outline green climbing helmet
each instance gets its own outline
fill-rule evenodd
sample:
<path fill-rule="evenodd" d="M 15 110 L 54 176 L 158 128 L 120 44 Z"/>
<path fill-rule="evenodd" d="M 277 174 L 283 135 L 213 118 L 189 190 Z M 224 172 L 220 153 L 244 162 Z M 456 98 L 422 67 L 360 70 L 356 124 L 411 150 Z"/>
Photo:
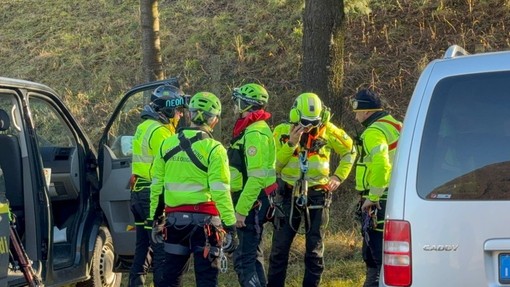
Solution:
<path fill-rule="evenodd" d="M 189 111 L 194 112 L 200 111 L 209 116 L 220 116 L 221 112 L 221 103 L 217 96 L 212 93 L 208 92 L 197 92 L 191 99 L 189 105 Z"/>
<path fill-rule="evenodd" d="M 267 105 L 269 96 L 267 90 L 259 84 L 250 83 L 234 89 L 233 94 L 233 99 L 240 99 L 246 102 L 247 104 L 257 106 L 263 106 Z"/>
<path fill-rule="evenodd" d="M 303 93 L 298 96 L 295 100 L 293 107 L 299 111 L 300 117 L 309 120 L 321 119 L 322 107 L 322 102 L 316 93 Z"/>

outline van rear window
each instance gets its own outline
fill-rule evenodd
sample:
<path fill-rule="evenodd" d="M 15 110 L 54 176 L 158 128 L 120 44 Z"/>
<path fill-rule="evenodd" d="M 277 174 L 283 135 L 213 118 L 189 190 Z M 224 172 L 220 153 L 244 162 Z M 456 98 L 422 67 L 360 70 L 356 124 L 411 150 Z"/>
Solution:
<path fill-rule="evenodd" d="M 446 78 L 440 81 L 434 90 L 425 123 L 418 161 L 417 180 L 417 190 L 421 198 L 433 200 L 510 200 L 510 72 L 497 72 L 465 75 Z"/>

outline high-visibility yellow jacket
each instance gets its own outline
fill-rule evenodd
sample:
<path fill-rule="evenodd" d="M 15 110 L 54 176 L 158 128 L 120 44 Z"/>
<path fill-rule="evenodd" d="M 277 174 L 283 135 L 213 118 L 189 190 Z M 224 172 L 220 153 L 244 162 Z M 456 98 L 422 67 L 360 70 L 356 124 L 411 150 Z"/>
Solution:
<path fill-rule="evenodd" d="M 356 157 L 356 150 L 352 140 L 345 131 L 328 122 L 327 124 L 320 127 L 314 140 L 307 141 L 307 144 L 322 146 L 316 151 L 309 151 L 308 156 L 308 170 L 304 178 L 307 180 L 310 187 L 318 185 L 325 185 L 329 182 L 330 170 L 330 155 L 332 150 L 340 156 L 340 161 L 338 166 L 334 173 L 341 181 L 344 181 L 350 173 Z M 301 173 L 299 158 L 299 152 L 305 148 L 304 142 L 307 135 L 303 134 L 300 145 L 291 146 L 287 143 L 292 125 L 285 123 L 277 126 L 273 132 L 277 151 L 276 158 L 276 171 L 285 182 L 293 186 L 300 177 Z"/>
<path fill-rule="evenodd" d="M 248 126 L 241 135 L 233 139 L 228 151 L 231 176 L 231 188 L 232 192 L 241 192 L 240 196 L 235 209 L 237 213 L 247 216 L 261 191 L 272 184 L 276 181 L 275 164 L 275 145 L 271 129 L 264 120 L 260 120 L 253 123 Z"/>
<path fill-rule="evenodd" d="M 156 120 L 150 118 L 143 121 L 137 128 L 133 139 L 132 162 L 132 174 L 136 175 L 149 183 L 152 178 L 152 171 L 154 156 L 164 140 L 169 137 L 175 134 L 175 129 L 172 124 L 166 125 Z"/>
<path fill-rule="evenodd" d="M 375 202 L 381 199 L 385 199 L 386 191 L 389 184 L 392 165 L 402 125 L 402 123 L 386 113 L 382 113 L 381 117 L 369 124 L 360 137 L 360 145 L 358 148 L 360 152 L 360 156 L 356 164 L 356 189 L 359 191 L 370 191 L 366 197 Z"/>
<path fill-rule="evenodd" d="M 228 226 L 232 225 L 236 222 L 232 200 L 230 194 L 230 174 L 226 149 L 209 134 L 204 131 L 193 128 L 187 128 L 182 130 L 177 134 L 165 140 L 157 153 L 154 161 L 153 176 L 151 187 L 151 195 L 150 218 L 153 218 L 158 206 L 160 194 L 164 193 L 164 202 L 166 206 L 173 207 L 184 205 L 194 205 L 209 202 L 214 202 L 224 223 Z M 188 140 L 201 133 L 202 139 L 191 143 L 191 149 L 199 161 L 208 171 L 203 170 L 195 164 L 185 151 L 181 150 L 165 162 L 165 155 L 180 144 L 179 136 L 181 132 Z"/>

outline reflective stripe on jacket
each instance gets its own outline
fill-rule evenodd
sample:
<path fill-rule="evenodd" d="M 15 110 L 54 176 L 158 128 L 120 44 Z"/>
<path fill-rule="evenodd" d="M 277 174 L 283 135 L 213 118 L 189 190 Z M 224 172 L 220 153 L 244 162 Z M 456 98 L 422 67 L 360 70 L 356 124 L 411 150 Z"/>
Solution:
<path fill-rule="evenodd" d="M 138 126 L 133 139 L 132 171 L 132 173 L 148 181 L 150 181 L 152 177 L 152 167 L 154 155 L 165 139 L 173 135 L 175 131 L 171 125 L 165 125 L 160 122 L 153 119 L 146 119 Z"/>
<path fill-rule="evenodd" d="M 340 159 L 338 166 L 334 173 L 341 181 L 345 180 L 349 174 L 356 158 L 356 150 L 352 140 L 345 131 L 337 127 L 333 123 L 328 123 L 320 129 L 316 139 L 323 141 L 324 145 L 316 152 L 308 153 L 308 171 L 305 177 L 309 186 L 324 185 L 329 182 L 330 170 L 330 155 L 332 150 L 339 155 Z M 277 125 L 274 131 L 275 144 L 277 152 L 276 157 L 276 172 L 280 174 L 282 179 L 290 185 L 294 185 L 299 178 L 301 172 L 298 154 L 301 147 L 290 147 L 287 143 L 292 125 L 287 123 Z"/>
<path fill-rule="evenodd" d="M 196 166 L 185 151 L 181 150 L 165 162 L 164 158 L 165 154 L 180 144 L 177 134 L 164 141 L 154 160 L 153 177 L 151 188 L 151 195 L 150 218 L 153 218 L 158 206 L 160 194 L 164 192 L 164 202 L 166 206 L 173 207 L 184 205 L 192 205 L 214 201 L 222 219 L 226 225 L 233 225 L 236 221 L 230 191 L 230 175 L 226 150 L 219 142 L 206 136 L 201 140 L 196 141 L 190 146 L 197 159 L 208 169 L 205 171 Z M 183 129 L 184 136 L 188 139 L 203 131 L 195 129 Z"/>
<path fill-rule="evenodd" d="M 389 185 L 391 171 L 393 162 L 402 124 L 390 115 L 385 115 L 369 125 L 361 135 L 361 144 L 358 148 L 360 151 L 360 157 L 356 165 L 356 189 L 360 191 L 370 190 L 369 199 L 376 202 L 387 191 L 384 191 Z"/>
<path fill-rule="evenodd" d="M 231 177 L 231 190 L 234 192 L 241 192 L 240 196 L 235 209 L 241 215 L 247 215 L 260 194 L 261 190 L 271 185 L 276 181 L 275 165 L 275 145 L 271 130 L 267 123 L 261 120 L 250 124 L 244 131 L 239 138 L 234 140 L 229 149 L 229 158 Z"/>

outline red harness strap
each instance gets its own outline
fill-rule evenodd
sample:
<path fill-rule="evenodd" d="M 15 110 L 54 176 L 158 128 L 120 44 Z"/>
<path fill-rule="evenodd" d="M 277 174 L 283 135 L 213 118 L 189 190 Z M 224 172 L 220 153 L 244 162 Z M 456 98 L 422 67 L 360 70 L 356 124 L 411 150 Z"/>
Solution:
<path fill-rule="evenodd" d="M 383 119 L 380 119 L 376 121 L 379 122 L 383 122 L 391 125 L 400 133 L 402 126 L 403 125 L 399 124 Z M 393 150 L 394 149 L 397 147 L 398 141 L 395 141 L 395 142 L 389 145 L 389 150 Z"/>
<path fill-rule="evenodd" d="M 165 213 L 178 212 L 182 212 L 199 213 L 212 215 L 214 216 L 218 216 L 219 212 L 216 207 L 214 202 L 203 202 L 205 203 L 201 203 L 192 205 L 182 205 L 174 207 L 168 207 L 170 206 L 165 207 Z"/>

